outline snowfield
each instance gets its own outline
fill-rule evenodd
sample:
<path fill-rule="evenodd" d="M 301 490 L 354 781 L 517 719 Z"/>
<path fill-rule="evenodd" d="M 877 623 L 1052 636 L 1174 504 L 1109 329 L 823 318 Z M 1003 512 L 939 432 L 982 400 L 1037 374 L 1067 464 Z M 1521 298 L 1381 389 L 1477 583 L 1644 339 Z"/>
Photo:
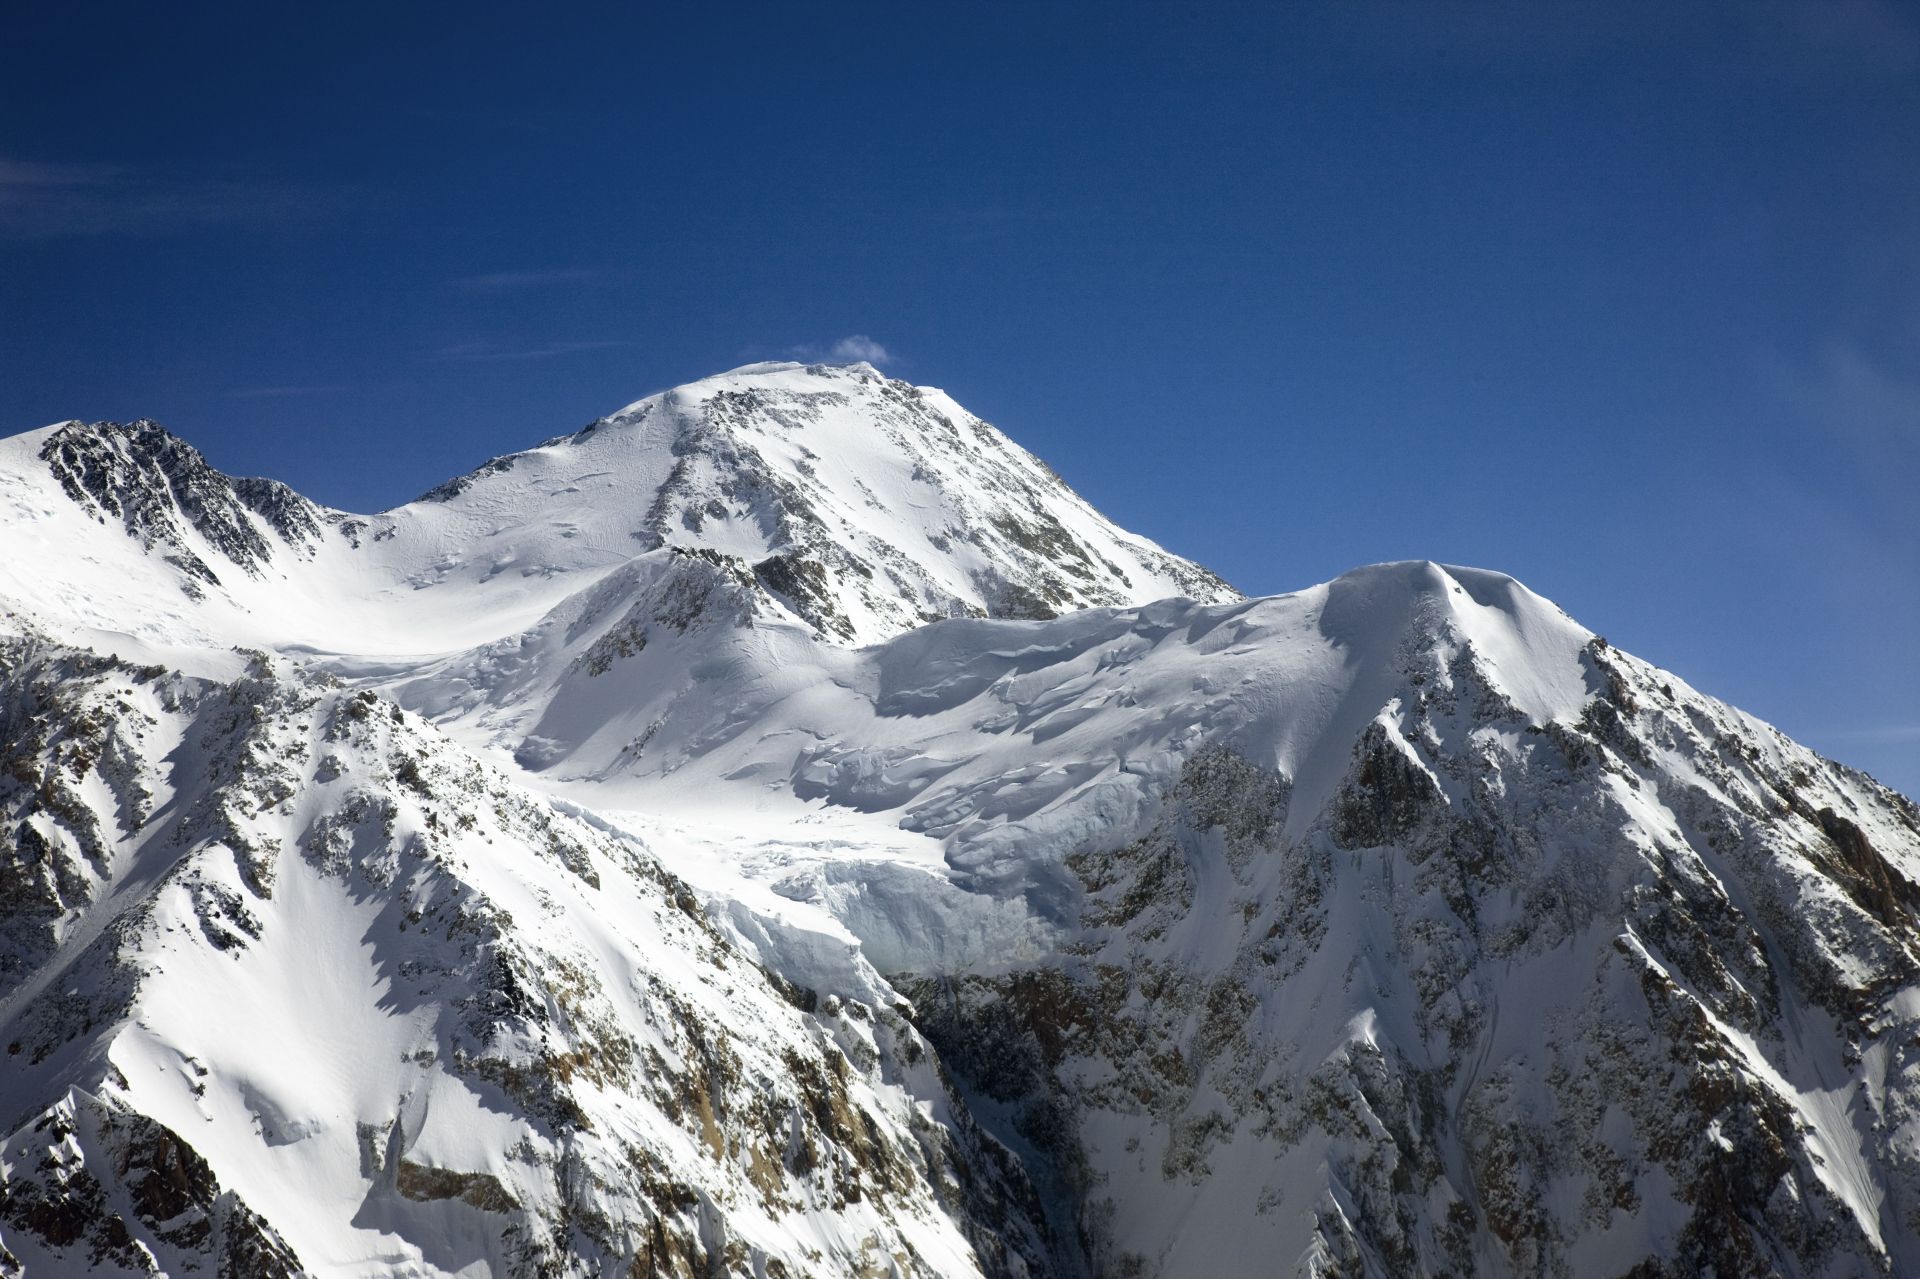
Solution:
<path fill-rule="evenodd" d="M 60 424 L 0 443 L 0 1244 L 0 1274 L 869 1276 L 1884 1275 L 1920 1273 L 1920 815 L 1913 803 L 1622 652 L 1503 574 L 1422 562 L 1376 565 L 1292 594 L 1256 600 L 1096 514 L 1041 463 L 944 395 L 856 366 L 763 364 L 662 393 L 375 516 L 327 510 L 270 481 L 231 479 L 157 425 Z"/>

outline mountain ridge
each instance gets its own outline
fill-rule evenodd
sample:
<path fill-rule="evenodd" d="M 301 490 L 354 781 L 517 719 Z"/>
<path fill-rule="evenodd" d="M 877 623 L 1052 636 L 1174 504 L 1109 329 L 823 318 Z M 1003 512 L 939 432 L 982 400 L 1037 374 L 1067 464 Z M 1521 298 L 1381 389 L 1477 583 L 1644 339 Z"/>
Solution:
<path fill-rule="evenodd" d="M 337 1273 L 981 1275 L 1893 1275 L 1920 1261 L 1920 808 L 1624 652 L 1505 574 L 1417 560 L 1365 567 L 1291 594 L 1247 599 L 1098 517 L 1038 462 L 939 394 L 861 367 L 775 363 L 659 393 L 379 516 L 355 517 L 221 476 L 145 426 L 0 440 L 0 776 L 1 1272 L 175 1273 L 240 1265 Z"/>
<path fill-rule="evenodd" d="M 191 446 L 154 425 L 66 424 L 6 442 L 11 454 L 43 452 L 68 495 L 136 494 L 129 532 L 169 543 L 193 589 L 226 596 L 231 611 L 274 620 L 256 639 L 326 648 L 339 628 L 360 642 L 369 627 L 395 629 L 356 598 L 371 576 L 392 608 L 404 600 L 413 632 L 430 628 L 417 591 L 444 587 L 451 648 L 473 633 L 464 623 L 482 586 L 490 607 L 550 608 L 569 578 L 598 575 L 662 545 L 703 546 L 744 559 L 771 599 L 837 643 L 865 644 L 945 615 L 1039 616 L 1091 604 L 1137 602 L 1175 592 L 1222 599 L 1236 594 L 1215 576 L 1105 521 L 1040 462 L 940 392 L 886 379 L 870 367 L 784 364 L 750 366 L 645 398 L 574 433 L 489 461 L 416 500 L 371 516 L 330 511 L 271 481 L 234 480 L 211 469 Z M 257 578 L 281 541 L 296 552 L 272 572 L 281 596 L 291 587 L 312 597 L 299 617 L 246 582 L 226 583 L 212 567 L 228 561 Z M 23 493 L 14 503 L 12 520 L 47 522 L 60 511 L 47 494 Z M 16 482 L 37 469 L 22 455 L 10 467 Z M 344 611 L 360 613 L 347 628 L 331 625 Z M 227 615 L 217 625 L 226 633 L 245 620 Z M 31 598 L 31 582 L 15 582 L 13 595 Z"/>

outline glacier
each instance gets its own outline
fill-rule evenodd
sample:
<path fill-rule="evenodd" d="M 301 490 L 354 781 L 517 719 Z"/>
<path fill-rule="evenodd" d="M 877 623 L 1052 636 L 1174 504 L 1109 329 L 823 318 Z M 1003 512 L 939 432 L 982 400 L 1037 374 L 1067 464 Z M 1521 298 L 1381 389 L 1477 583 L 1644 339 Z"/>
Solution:
<path fill-rule="evenodd" d="M 0 1273 L 438 1275 L 1899 1275 L 1920 1266 L 1920 809 L 1625 652 L 1504 574 L 1422 561 L 1370 566 L 1294 593 L 1259 599 L 1098 515 L 1041 462 L 945 395 L 857 365 L 767 363 L 664 392 L 372 516 L 330 510 L 273 481 L 229 478 L 159 425 L 63 423 L 0 441 L 0 1032 Z"/>

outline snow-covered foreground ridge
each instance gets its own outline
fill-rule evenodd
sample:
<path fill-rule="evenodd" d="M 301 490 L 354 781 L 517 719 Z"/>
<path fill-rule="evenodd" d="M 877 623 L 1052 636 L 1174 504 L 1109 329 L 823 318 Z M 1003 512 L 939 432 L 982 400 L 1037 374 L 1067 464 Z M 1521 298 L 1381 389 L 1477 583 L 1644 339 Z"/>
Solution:
<path fill-rule="evenodd" d="M 1621 652 L 1504 575 L 1424 563 L 1373 566 L 1296 594 L 1257 600 L 1099 517 L 1042 465 L 943 395 L 855 366 L 757 365 L 659 395 L 376 516 L 329 511 L 272 482 L 229 479 L 160 427 L 66 424 L 0 442 L 0 1273 L 435 1275 L 1886 1275 L 1920 1273 L 1920 816 L 1912 803 Z"/>

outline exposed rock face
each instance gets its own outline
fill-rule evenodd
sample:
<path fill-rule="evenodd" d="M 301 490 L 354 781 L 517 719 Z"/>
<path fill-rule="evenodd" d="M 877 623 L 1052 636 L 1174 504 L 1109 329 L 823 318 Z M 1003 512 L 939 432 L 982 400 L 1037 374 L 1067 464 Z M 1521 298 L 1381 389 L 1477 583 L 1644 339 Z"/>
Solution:
<path fill-rule="evenodd" d="M 483 619 L 537 616 L 642 554 L 667 548 L 728 556 L 747 567 L 766 606 L 836 646 L 877 643 L 934 620 L 958 616 L 1041 618 L 1095 605 L 1131 605 L 1178 594 L 1209 601 L 1239 598 L 1218 576 L 1106 521 L 1041 462 L 939 391 L 884 377 L 868 366 L 768 364 L 749 366 L 646 398 L 581 430 L 490 461 L 405 505 L 377 515 L 350 515 L 318 506 L 276 482 L 222 476 L 195 449 L 152 422 L 67 424 L 1 445 L 0 471 L 33 470 L 0 497 L 21 531 L 60 556 L 83 540 L 99 555 L 85 599 L 0 565 L 0 587 L 32 613 L 81 614 L 106 630 L 138 625 L 194 640 L 336 652 L 444 652 L 500 635 Z M 103 525 L 123 536 L 100 542 Z"/>
<path fill-rule="evenodd" d="M 237 1195 L 222 1188 L 207 1163 L 177 1132 L 110 1102 L 74 1090 L 0 1142 L 7 1171 L 0 1185 L 0 1220 L 17 1247 L 68 1273 L 149 1275 L 206 1274 L 228 1279 L 291 1279 L 306 1272 L 284 1241 Z M 0 1251 L 0 1274 L 27 1275 L 19 1256 Z"/>
<path fill-rule="evenodd" d="M 903 1276 L 1889 1276 L 1920 1272 L 1920 810 L 1622 652 L 1502 575 L 1422 563 L 1374 566 L 1290 595 L 1252 601 L 1095 515 L 1040 464 L 943 396 L 857 367 L 773 365 L 667 392 L 375 517 L 341 517 L 268 482 L 228 480 L 158 427 L 63 427 L 0 443 L 0 550 L 0 624 L 0 1273 Z"/>
<path fill-rule="evenodd" d="M 961 1075 L 1013 1114 L 1013 1129 L 1046 1156 L 1098 1274 L 1197 1275 L 1218 1240 L 1142 1222 L 1143 1203 L 1259 1233 L 1261 1218 L 1294 1215 L 1312 1223 L 1303 1269 L 1317 1274 L 1897 1274 L 1914 1254 L 1920 1231 L 1913 1080 L 1920 1077 L 1920 974 L 1905 880 L 1836 804 L 1898 840 L 1909 866 L 1920 841 L 1912 805 L 1721 710 L 1677 698 L 1658 673 L 1595 642 L 1585 654 L 1596 686 L 1580 727 L 1543 732 L 1508 702 L 1471 649 L 1416 655 L 1406 672 L 1418 695 L 1388 708 L 1355 742 L 1350 773 L 1320 815 L 1286 838 L 1286 780 L 1215 747 L 1193 754 L 1143 837 L 1069 859 L 1087 894 L 1072 958 L 1006 976 L 923 978 L 909 986 L 929 1036 Z M 1223 1196 L 1248 1217 L 1217 1216 Z"/>
<path fill-rule="evenodd" d="M 705 546 L 745 555 L 768 595 L 831 642 L 871 642 L 927 622 L 955 616 L 1045 618 L 1088 606 L 1125 604 L 1172 593 L 1209 601 L 1237 597 L 1218 576 L 1115 528 L 1091 510 L 1047 467 L 940 392 L 884 377 L 868 366 L 761 365 L 655 396 L 531 452 L 501 457 L 425 495 L 429 503 L 481 502 L 556 468 L 638 468 L 652 494 L 643 518 L 628 532 L 638 548 Z"/>
<path fill-rule="evenodd" d="M 298 551 L 318 539 L 326 512 L 274 480 L 230 478 L 213 469 L 196 449 L 152 421 L 142 420 L 126 425 L 109 422 L 68 424 L 49 436 L 38 453 L 72 501 L 103 522 L 117 519 L 129 535 L 202 584 L 219 585 L 218 571 L 200 552 L 211 547 L 224 563 L 254 574 L 275 556 L 275 549 Z"/>
<path fill-rule="evenodd" d="M 356 1218 L 416 1243 L 429 1267 L 452 1264 L 432 1242 L 454 1226 L 502 1273 L 713 1273 L 784 1266 L 789 1274 L 1046 1274 L 1045 1230 L 1018 1164 L 973 1126 L 918 1035 L 892 1006 L 819 1001 L 762 969 L 715 928 L 691 892 L 638 846 L 556 813 L 372 693 L 333 688 L 263 659 L 229 684 L 134 668 L 31 640 L 14 640 L 1 696 L 12 718 L 17 832 L 38 830 L 26 917 L 14 918 L 15 967 L 7 987 L 9 1099 L 61 1082 L 66 1100 L 22 1121 L 7 1140 L 0 1217 L 16 1269 L 97 1265 L 133 1273 L 287 1274 L 348 1264 L 353 1244 L 298 1189 L 302 1180 L 358 1185 Z M 179 1135 L 182 1117 L 231 1165 L 237 1144 L 264 1142 L 293 1182 L 263 1190 L 266 1216 L 224 1188 L 204 1155 Z M 211 1073 L 192 1055 L 230 1019 L 272 1037 L 280 1078 Z M 391 1013 L 358 1029 L 308 1017 L 376 982 Z M 348 1052 L 359 1064 L 342 1078 L 299 1084 L 302 1060 Z M 114 731 L 140 741 L 142 768 L 114 769 L 100 742 Z M 108 730 L 95 723 L 103 702 L 123 709 Z M 590 916 L 608 921 L 585 936 L 567 924 Z M 131 816 L 157 793 L 168 799 L 142 821 Z"/>

